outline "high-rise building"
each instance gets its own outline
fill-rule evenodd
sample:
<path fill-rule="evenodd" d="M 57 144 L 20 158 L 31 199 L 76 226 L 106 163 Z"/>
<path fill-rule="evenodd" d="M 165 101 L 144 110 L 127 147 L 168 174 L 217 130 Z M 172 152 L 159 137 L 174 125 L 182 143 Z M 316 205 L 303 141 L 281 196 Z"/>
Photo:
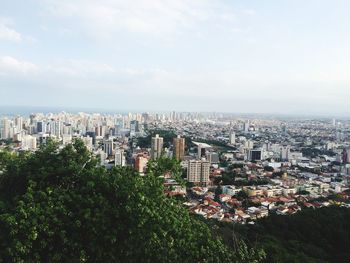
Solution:
<path fill-rule="evenodd" d="M 349 162 L 348 153 L 346 149 L 344 148 L 341 154 L 341 160 L 343 164 L 347 164 Z"/>
<path fill-rule="evenodd" d="M 206 160 L 210 162 L 211 164 L 218 163 L 219 163 L 219 157 L 218 153 L 214 152 L 208 152 L 206 155 Z"/>
<path fill-rule="evenodd" d="M 163 144 L 163 138 L 156 134 L 155 137 L 152 137 L 151 142 L 151 157 L 152 159 L 156 159 L 160 158 L 162 154 Z"/>
<path fill-rule="evenodd" d="M 245 141 L 245 145 L 244 143 L 245 148 L 249 149 L 253 149 L 254 145 L 254 141 L 250 140 Z"/>
<path fill-rule="evenodd" d="M 23 127 L 23 118 L 21 116 L 17 116 L 15 119 L 15 125 L 17 129 L 17 132 L 21 132 Z"/>
<path fill-rule="evenodd" d="M 24 135 L 21 139 L 21 148 L 25 150 L 36 150 L 37 146 L 37 142 L 36 137 L 29 135 Z"/>
<path fill-rule="evenodd" d="M 181 159 L 182 161 L 184 157 L 185 147 L 185 138 L 182 138 L 178 135 L 177 137 L 173 139 L 173 157 L 180 161 Z"/>
<path fill-rule="evenodd" d="M 200 160 L 190 160 L 188 163 L 187 176 L 187 180 L 195 184 L 203 185 L 207 185 L 209 182 L 210 168 L 210 164 L 208 161 Z"/>
<path fill-rule="evenodd" d="M 11 137 L 10 134 L 10 120 L 6 118 L 4 118 L 3 120 L 2 118 L 1 128 L 0 133 L 1 131 L 1 139 L 9 139 Z"/>
<path fill-rule="evenodd" d="M 114 145 L 113 140 L 111 139 L 107 139 L 109 140 L 104 140 L 103 148 L 105 153 L 110 156 L 111 155 L 113 155 Z"/>
<path fill-rule="evenodd" d="M 130 132 L 134 132 L 133 133 L 139 132 L 139 121 L 135 120 L 132 120 L 130 123 Z"/>
<path fill-rule="evenodd" d="M 250 151 L 249 149 L 249 154 L 248 159 L 251 161 L 258 161 L 262 160 L 263 156 L 263 152 L 262 149 L 251 149 Z"/>
<path fill-rule="evenodd" d="M 94 149 L 93 148 L 93 138 L 89 136 L 84 137 L 80 138 L 82 139 L 86 147 L 90 150 Z"/>
<path fill-rule="evenodd" d="M 149 159 L 145 156 L 141 154 L 137 156 L 135 160 L 135 167 L 136 171 L 137 171 L 142 174 L 145 172 L 147 166 L 148 160 Z"/>
<path fill-rule="evenodd" d="M 96 143 L 96 133 L 92 131 L 88 131 L 87 133 L 86 131 L 86 136 L 88 136 L 92 138 L 92 145 L 95 145 Z"/>
<path fill-rule="evenodd" d="M 290 146 L 288 145 L 283 145 L 282 147 L 281 145 L 281 150 L 280 159 L 283 161 L 287 161 L 289 160 L 290 150 Z"/>
<path fill-rule="evenodd" d="M 44 133 L 42 134 L 46 133 L 46 127 L 44 122 L 42 121 L 38 121 L 36 126 L 37 128 L 37 133 Z"/>
<path fill-rule="evenodd" d="M 230 144 L 235 144 L 236 138 L 235 132 L 230 132 Z"/>
<path fill-rule="evenodd" d="M 250 125 L 250 121 L 249 120 L 245 122 L 244 123 L 243 128 L 244 132 L 249 132 Z"/>
<path fill-rule="evenodd" d="M 125 166 L 125 158 L 123 149 L 118 149 L 117 151 L 116 149 L 115 156 L 115 166 Z"/>
<path fill-rule="evenodd" d="M 53 126 L 52 133 L 58 138 L 62 137 L 61 136 L 61 122 L 58 120 L 53 122 Z"/>
<path fill-rule="evenodd" d="M 199 160 L 206 157 L 206 146 L 202 144 L 198 144 L 197 153 L 197 159 L 199 159 Z"/>

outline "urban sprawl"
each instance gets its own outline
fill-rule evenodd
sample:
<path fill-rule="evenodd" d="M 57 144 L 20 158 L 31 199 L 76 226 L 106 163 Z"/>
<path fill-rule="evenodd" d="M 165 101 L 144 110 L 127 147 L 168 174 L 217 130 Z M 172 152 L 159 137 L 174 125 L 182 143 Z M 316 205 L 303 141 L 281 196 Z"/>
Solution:
<path fill-rule="evenodd" d="M 9 149 L 14 152 L 35 151 L 49 140 L 56 140 L 62 148 L 79 137 L 93 154 L 100 158 L 100 164 L 109 169 L 115 166 L 131 166 L 143 176 L 147 176 L 147 162 L 165 157 L 176 159 L 181 165 L 184 184 L 175 180 L 170 172 L 164 175 L 165 194 L 178 199 L 193 213 L 207 218 L 223 221 L 254 224 L 255 220 L 272 214 L 287 215 L 293 214 L 305 208 L 317 208 L 327 206 L 337 206 L 350 207 L 349 196 L 350 163 L 348 154 L 350 147 L 350 121 L 326 118 L 256 117 L 240 117 L 228 114 L 210 113 L 185 113 L 181 112 L 155 113 L 104 114 L 72 113 L 61 112 L 48 114 L 38 113 L 25 116 L 2 117 L 0 129 L 0 150 Z"/>

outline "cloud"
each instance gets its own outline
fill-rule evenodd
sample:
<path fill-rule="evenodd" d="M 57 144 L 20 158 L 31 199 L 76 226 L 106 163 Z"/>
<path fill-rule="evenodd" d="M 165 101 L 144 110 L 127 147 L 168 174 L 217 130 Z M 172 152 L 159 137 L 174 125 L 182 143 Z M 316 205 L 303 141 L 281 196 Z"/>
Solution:
<path fill-rule="evenodd" d="M 256 11 L 252 9 L 245 9 L 241 10 L 242 13 L 249 16 L 253 16 L 256 15 Z"/>
<path fill-rule="evenodd" d="M 45 71 L 48 73 L 65 77 L 91 77 L 106 76 L 106 74 L 110 74 L 116 71 L 112 66 L 105 63 L 99 63 L 86 60 L 66 59 L 64 60 L 54 61 L 53 63 L 45 67 Z"/>
<path fill-rule="evenodd" d="M 32 73 L 34 73 L 38 71 L 38 66 L 32 63 L 26 61 L 22 61 L 17 59 L 10 56 L 2 56 L 4 57 L 0 57 L 0 75 L 25 74 L 23 75 L 26 75 Z"/>
<path fill-rule="evenodd" d="M 327 104 L 331 97 L 332 101 L 337 100 L 337 109 L 347 109 L 349 93 L 348 83 L 333 83 L 315 82 L 308 78 L 295 79 L 293 76 L 275 77 L 268 76 L 263 72 L 254 78 L 248 72 L 230 70 L 218 72 L 208 72 L 198 73 L 168 70 L 156 67 L 134 68 L 122 68 L 99 62 L 87 60 L 64 59 L 52 62 L 48 65 L 40 65 L 40 67 L 33 63 L 7 56 L 0 58 L 0 76 L 1 82 L 0 89 L 7 85 L 11 87 L 7 92 L 10 97 L 16 89 L 32 99 L 34 103 L 42 103 L 35 95 L 45 91 L 55 95 L 50 99 L 53 104 L 59 101 L 77 106 L 114 107 L 117 103 L 119 107 L 142 107 L 149 110 L 175 109 L 186 110 L 248 111 L 274 111 L 282 108 L 286 111 L 309 111 L 311 106 L 317 109 L 322 109 L 322 104 Z M 281 88 L 290 92 L 280 92 Z M 289 108 L 283 108 L 287 102 Z M 335 84 L 338 89 L 331 89 Z"/>
<path fill-rule="evenodd" d="M 74 1 L 64 0 L 57 1 L 51 0 L 45 0 L 45 4 L 50 14 L 60 18 L 74 19 L 78 18 L 81 24 L 89 34 L 100 37 L 108 37 L 119 31 L 124 31 L 134 33 L 142 33 L 154 36 L 162 36 L 176 33 L 180 33 L 187 30 L 198 30 L 201 23 L 233 23 L 235 16 L 231 7 L 224 5 L 222 1 L 196 0 L 135 0 L 131 1 L 117 0 L 102 0 L 98 1 L 88 0 L 78 0 Z"/>
<path fill-rule="evenodd" d="M 7 21 L 4 19 L 0 19 L 0 40 L 3 40 L 17 42 L 21 42 L 23 38 L 20 33 L 15 30 L 9 26 L 8 21 Z"/>

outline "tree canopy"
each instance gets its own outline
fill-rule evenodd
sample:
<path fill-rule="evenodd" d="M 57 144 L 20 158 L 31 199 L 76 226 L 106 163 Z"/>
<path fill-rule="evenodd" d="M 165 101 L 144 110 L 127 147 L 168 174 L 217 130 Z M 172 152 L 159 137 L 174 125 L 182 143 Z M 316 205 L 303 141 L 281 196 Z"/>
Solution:
<path fill-rule="evenodd" d="M 257 224 L 252 226 L 241 226 L 237 227 L 237 231 L 244 237 L 248 239 L 246 243 L 257 242 L 256 246 L 264 248 L 267 254 L 265 262 L 345 262 L 349 262 L 350 255 L 349 251 L 350 241 L 350 210 L 346 208 L 332 207 L 325 207 L 318 209 L 304 209 L 300 212 L 290 216 L 286 216 L 270 215 L 269 217 L 259 220 Z M 226 232 L 223 228 L 221 232 Z"/>
<path fill-rule="evenodd" d="M 213 236 L 211 230 L 202 222 L 191 217 L 187 210 L 179 205 L 175 200 L 165 197 L 163 193 L 163 179 L 159 177 L 159 172 L 164 170 L 149 168 L 147 176 L 142 177 L 131 168 L 117 167 L 109 171 L 102 167 L 98 166 L 98 162 L 84 146 L 82 142 L 78 140 L 60 150 L 57 144 L 51 141 L 34 154 L 28 153 L 16 154 L 0 153 L 0 261 L 5 262 L 179 262 L 236 262 L 235 255 L 220 239 Z M 166 168 L 169 164 L 164 161 Z"/>

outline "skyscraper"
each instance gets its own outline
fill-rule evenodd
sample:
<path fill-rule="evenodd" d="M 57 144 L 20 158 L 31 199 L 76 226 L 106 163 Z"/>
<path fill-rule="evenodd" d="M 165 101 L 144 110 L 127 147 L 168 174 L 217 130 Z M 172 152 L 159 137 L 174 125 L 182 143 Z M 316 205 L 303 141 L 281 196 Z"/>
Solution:
<path fill-rule="evenodd" d="M 115 156 L 115 166 L 125 166 L 125 158 L 123 149 L 118 149 L 117 151 L 116 149 Z"/>
<path fill-rule="evenodd" d="M 263 156 L 263 152 L 262 149 L 251 149 L 250 151 L 249 149 L 248 155 L 248 159 L 251 161 L 258 161 L 262 160 Z"/>
<path fill-rule="evenodd" d="M 197 159 L 199 159 L 199 160 L 206 157 L 206 147 L 202 144 L 198 144 L 197 155 Z"/>
<path fill-rule="evenodd" d="M 230 132 L 230 144 L 235 144 L 236 138 L 235 132 Z"/>
<path fill-rule="evenodd" d="M 9 139 L 11 137 L 10 134 L 10 120 L 6 118 L 4 118 L 3 120 L 2 118 L 1 128 L 0 133 L 1 131 L 1 139 Z"/>
<path fill-rule="evenodd" d="M 108 155 L 112 155 L 113 153 L 114 147 L 113 140 L 111 139 L 107 139 L 109 140 L 104 140 L 104 152 Z"/>
<path fill-rule="evenodd" d="M 347 164 L 349 160 L 348 155 L 348 153 L 346 149 L 344 148 L 341 154 L 341 159 L 343 164 Z"/>
<path fill-rule="evenodd" d="M 15 119 L 15 125 L 17 129 L 18 132 L 21 132 L 23 127 L 23 118 L 21 116 L 17 116 Z"/>
<path fill-rule="evenodd" d="M 244 132 L 249 132 L 250 125 L 250 121 L 248 119 L 245 123 L 244 121 L 243 128 Z"/>
<path fill-rule="evenodd" d="M 148 160 L 148 158 L 144 155 L 141 154 L 137 156 L 135 160 L 135 168 L 139 173 L 144 174 L 145 171 L 147 166 Z"/>
<path fill-rule="evenodd" d="M 163 138 L 156 134 L 155 137 L 152 137 L 151 142 L 151 158 L 153 159 L 157 159 L 162 156 L 163 142 Z"/>
<path fill-rule="evenodd" d="M 37 128 L 37 133 L 46 133 L 46 127 L 44 122 L 42 121 L 38 121 L 36 126 Z"/>
<path fill-rule="evenodd" d="M 187 177 L 188 181 L 199 185 L 207 185 L 209 182 L 210 168 L 210 164 L 208 161 L 200 160 L 192 160 L 188 162 Z"/>
<path fill-rule="evenodd" d="M 130 121 L 130 132 L 136 134 L 134 133 L 139 132 L 139 121 L 135 120 L 131 120 L 133 121 Z"/>
<path fill-rule="evenodd" d="M 182 138 L 178 135 L 177 137 L 173 139 L 173 155 L 176 160 L 183 160 L 184 156 L 185 146 L 185 138 Z"/>

